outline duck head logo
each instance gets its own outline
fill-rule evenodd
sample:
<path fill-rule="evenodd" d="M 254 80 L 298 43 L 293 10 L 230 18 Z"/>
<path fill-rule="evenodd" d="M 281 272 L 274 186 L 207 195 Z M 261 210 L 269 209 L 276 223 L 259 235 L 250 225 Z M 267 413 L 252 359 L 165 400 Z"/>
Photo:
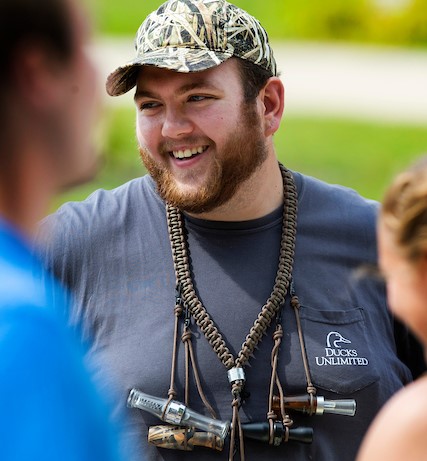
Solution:
<path fill-rule="evenodd" d="M 326 340 L 326 344 L 328 348 L 334 347 L 335 348 L 341 348 L 343 343 L 344 344 L 351 344 L 351 341 L 342 336 L 341 334 L 335 331 L 331 331 L 327 336 Z"/>

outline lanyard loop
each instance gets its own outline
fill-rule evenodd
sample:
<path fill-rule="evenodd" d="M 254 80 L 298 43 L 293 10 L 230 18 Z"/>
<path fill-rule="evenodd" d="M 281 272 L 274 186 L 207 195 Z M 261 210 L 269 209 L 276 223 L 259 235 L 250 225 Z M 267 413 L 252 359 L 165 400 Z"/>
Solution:
<path fill-rule="evenodd" d="M 295 248 L 297 211 L 297 193 L 293 175 L 283 165 L 279 164 L 283 180 L 284 205 L 283 210 L 281 244 L 277 272 L 272 292 L 254 322 L 242 345 L 240 352 L 234 357 L 214 322 L 198 297 L 192 281 L 188 245 L 186 236 L 184 219 L 180 210 L 170 204 L 166 205 L 168 227 L 180 304 L 182 314 L 182 306 L 191 315 L 218 357 L 230 374 L 243 373 L 243 368 L 251 357 L 254 350 L 261 341 L 267 329 L 278 314 L 285 300 L 291 280 Z M 239 415 L 239 408 L 241 404 L 241 395 L 244 384 L 244 378 L 237 379 L 233 378 L 230 382 L 232 386 L 232 403 L 233 411 L 232 434 L 230 445 L 230 460 L 234 455 L 235 436 L 239 433 L 240 458 L 244 461 L 243 433 Z M 171 400 L 174 390 L 173 384 L 176 358 L 174 358 L 171 375 L 171 386 L 169 394 Z M 191 344 L 191 338 L 186 343 L 186 363 L 192 354 L 187 343 Z M 173 353 L 176 357 L 177 326 L 176 322 Z M 186 314 L 186 319 L 184 324 L 185 332 L 189 330 L 189 318 Z M 284 422 L 286 427 L 293 423 L 285 417 Z M 272 381 L 279 382 L 275 371 L 275 377 Z M 186 375 L 188 378 L 188 365 L 186 365 Z M 197 369 L 193 361 L 193 371 Z M 278 344 L 276 350 L 276 357 L 278 352 Z M 198 389 L 200 395 L 204 394 Z M 188 389 L 185 396 L 188 397 Z"/>

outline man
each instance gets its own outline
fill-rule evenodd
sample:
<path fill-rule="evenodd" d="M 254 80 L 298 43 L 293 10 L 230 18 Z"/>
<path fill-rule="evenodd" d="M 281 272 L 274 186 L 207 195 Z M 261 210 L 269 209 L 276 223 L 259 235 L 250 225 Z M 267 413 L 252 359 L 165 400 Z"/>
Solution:
<path fill-rule="evenodd" d="M 106 90 L 115 96 L 135 88 L 138 145 L 149 174 L 111 191 L 96 191 L 85 203 L 64 205 L 46 224 L 56 223 L 52 244 L 45 257 L 52 270 L 68 285 L 77 298 L 72 316 L 94 340 L 90 353 L 110 374 L 123 399 L 117 405 L 123 406 L 132 388 L 129 403 L 147 410 L 130 409 L 129 433 L 133 433 L 150 459 L 225 459 L 236 454 L 242 459 L 353 460 L 369 422 L 389 396 L 411 379 L 411 372 L 396 354 L 392 320 L 387 312 L 383 290 L 370 281 L 352 280 L 352 272 L 362 264 L 375 262 L 375 204 L 342 187 L 332 186 L 279 167 L 272 139 L 280 124 L 284 105 L 284 91 L 266 33 L 256 19 L 224 0 L 171 0 L 152 13 L 139 28 L 136 41 L 137 58 L 109 75 Z M 164 405 L 138 393 L 137 389 L 154 397 L 181 401 L 189 409 L 233 424 L 220 424 L 216 439 L 207 433 L 214 427 L 188 423 L 189 414 L 180 404 Z M 309 416 L 284 406 L 299 406 L 285 398 L 303 394 L 305 413 L 323 412 L 325 399 L 350 399 L 343 405 L 344 413 L 353 414 L 355 398 L 357 409 L 354 417 L 331 414 Z M 222 453 L 193 445 L 224 446 Z M 148 435 L 159 447 L 147 443 L 148 427 L 161 424 Z M 311 445 L 297 442 L 309 440 L 312 428 L 315 436 Z M 203 430 L 182 429 L 183 423 Z"/>
<path fill-rule="evenodd" d="M 52 195 L 62 188 L 92 175 L 96 161 L 90 140 L 90 130 L 96 106 L 94 69 L 84 53 L 83 43 L 88 33 L 81 11 L 69 0 L 3 0 L 0 4 L 0 53 L 2 64 L 0 79 L 0 361 L 0 458 L 4 460 L 87 461 L 120 459 L 116 433 L 109 424 L 109 414 L 96 392 L 84 366 L 82 352 L 73 335 L 66 330 L 56 310 L 65 310 L 65 295 L 53 281 L 48 290 L 56 296 L 56 306 L 33 273 L 34 265 L 39 275 L 44 272 L 39 262 L 34 259 L 30 243 L 38 222 L 47 211 Z"/>

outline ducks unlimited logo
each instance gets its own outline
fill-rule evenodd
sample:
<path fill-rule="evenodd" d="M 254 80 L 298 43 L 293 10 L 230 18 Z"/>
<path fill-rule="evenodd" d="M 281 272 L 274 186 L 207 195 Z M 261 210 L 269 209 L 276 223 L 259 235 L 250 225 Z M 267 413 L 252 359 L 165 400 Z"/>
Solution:
<path fill-rule="evenodd" d="M 364 357 L 359 357 L 357 349 L 350 348 L 352 343 L 349 339 L 347 339 L 338 332 L 332 331 L 327 334 L 326 339 L 325 355 L 320 357 L 319 356 L 315 357 L 316 363 L 319 366 L 366 366 L 369 364 L 369 360 Z"/>

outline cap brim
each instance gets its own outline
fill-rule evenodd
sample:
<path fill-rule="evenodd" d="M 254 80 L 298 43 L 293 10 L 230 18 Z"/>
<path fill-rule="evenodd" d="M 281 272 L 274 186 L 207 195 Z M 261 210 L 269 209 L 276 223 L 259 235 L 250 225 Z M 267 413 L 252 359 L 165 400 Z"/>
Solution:
<path fill-rule="evenodd" d="M 131 90 L 136 84 L 140 67 L 149 65 L 184 73 L 197 72 L 205 70 L 219 65 L 231 57 L 233 52 L 213 51 L 204 49 L 200 49 L 179 47 L 167 47 L 150 52 L 118 68 L 107 77 L 106 86 L 107 93 L 112 96 L 119 96 Z"/>

